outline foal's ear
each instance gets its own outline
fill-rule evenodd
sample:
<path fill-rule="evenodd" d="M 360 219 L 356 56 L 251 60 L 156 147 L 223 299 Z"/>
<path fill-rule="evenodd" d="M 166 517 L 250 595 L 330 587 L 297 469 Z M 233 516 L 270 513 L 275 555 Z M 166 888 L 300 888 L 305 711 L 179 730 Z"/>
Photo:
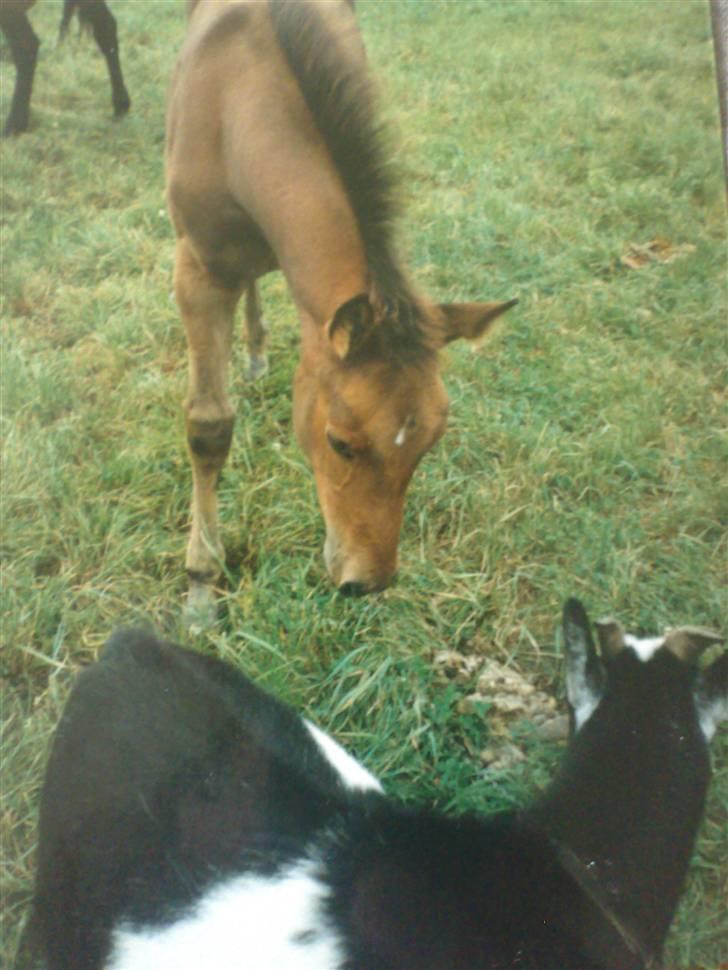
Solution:
<path fill-rule="evenodd" d="M 374 313 L 367 294 L 359 294 L 346 302 L 339 307 L 332 318 L 326 325 L 326 333 L 333 351 L 339 359 L 344 360 L 359 349 L 371 333 L 374 325 Z"/>
<path fill-rule="evenodd" d="M 572 598 L 566 602 L 563 612 L 563 632 L 566 663 L 566 679 L 567 695 L 570 708 L 572 730 L 578 731 L 598 706 L 603 694 L 606 677 L 605 668 L 597 653 L 586 612 L 582 604 L 577 600 Z"/>
<path fill-rule="evenodd" d="M 443 345 L 461 338 L 472 340 L 477 340 L 485 334 L 496 318 L 516 304 L 518 300 L 514 299 L 509 301 L 486 303 L 466 303 L 440 304 L 438 308 L 442 316 L 443 324 L 441 337 Z"/>

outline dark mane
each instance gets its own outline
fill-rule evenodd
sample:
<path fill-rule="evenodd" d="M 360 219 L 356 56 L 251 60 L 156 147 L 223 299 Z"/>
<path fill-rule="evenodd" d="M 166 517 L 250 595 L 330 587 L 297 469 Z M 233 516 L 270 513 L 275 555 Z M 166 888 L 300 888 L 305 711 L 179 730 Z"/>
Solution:
<path fill-rule="evenodd" d="M 377 116 L 372 81 L 359 65 L 350 62 L 332 39 L 315 7 L 304 0 L 269 0 L 269 7 L 276 36 L 342 180 L 360 231 L 373 288 L 387 315 L 386 340 L 397 356 L 410 358 L 427 344 L 425 315 L 419 301 L 412 292 L 398 259 L 394 237 L 394 223 L 399 211 L 397 184 L 386 128 Z"/>

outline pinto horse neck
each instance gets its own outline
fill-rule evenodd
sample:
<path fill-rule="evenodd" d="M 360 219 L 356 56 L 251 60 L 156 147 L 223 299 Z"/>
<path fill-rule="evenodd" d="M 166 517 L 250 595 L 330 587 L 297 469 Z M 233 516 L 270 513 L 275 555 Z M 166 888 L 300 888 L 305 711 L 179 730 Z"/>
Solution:
<path fill-rule="evenodd" d="M 220 572 L 223 553 L 217 525 L 216 483 L 230 446 L 234 416 L 227 395 L 227 372 L 236 304 L 245 292 L 251 376 L 264 369 L 264 337 L 255 280 L 279 267 L 290 285 L 301 323 L 302 349 L 294 393 L 294 425 L 312 467 L 327 528 L 326 557 L 331 578 L 347 592 L 383 587 L 394 573 L 405 491 L 417 461 L 443 431 L 447 401 L 437 369 L 437 348 L 470 327 L 475 337 L 505 305 L 465 305 L 464 316 L 435 308 L 414 295 L 397 260 L 392 232 L 395 203 L 386 147 L 374 114 L 364 51 L 350 2 L 283 1 L 218 3 L 201 0 L 191 5 L 188 33 L 172 86 L 167 125 L 167 179 L 169 206 L 177 235 L 175 288 L 188 339 L 190 369 L 185 421 L 193 469 L 192 529 L 187 554 L 192 599 L 204 604 Z"/>

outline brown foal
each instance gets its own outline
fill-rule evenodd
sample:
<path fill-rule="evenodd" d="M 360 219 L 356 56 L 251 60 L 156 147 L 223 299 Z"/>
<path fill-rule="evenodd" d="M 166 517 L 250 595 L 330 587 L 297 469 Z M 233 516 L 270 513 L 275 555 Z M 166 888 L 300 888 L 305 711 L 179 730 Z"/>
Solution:
<path fill-rule="evenodd" d="M 394 576 L 406 488 L 418 461 L 444 432 L 449 401 L 439 375 L 438 350 L 455 338 L 478 339 L 494 319 L 516 301 L 435 306 L 413 291 L 396 256 L 391 226 L 396 207 L 388 155 L 375 114 L 364 51 L 351 4 L 344 0 L 189 0 L 189 29 L 172 83 L 167 122 L 167 186 L 169 206 L 177 236 L 175 289 L 189 345 L 189 391 L 185 406 L 187 435 L 193 470 L 192 528 L 187 553 L 191 607 L 208 606 L 225 557 L 218 530 L 216 486 L 232 437 L 233 411 L 226 390 L 235 308 L 245 293 L 245 322 L 252 377 L 265 370 L 264 337 L 255 281 L 264 274 L 280 267 L 292 291 L 301 324 L 301 352 L 294 385 L 294 423 L 297 437 L 312 466 L 326 527 L 325 562 L 332 580 L 343 593 L 356 594 L 384 588 Z"/>

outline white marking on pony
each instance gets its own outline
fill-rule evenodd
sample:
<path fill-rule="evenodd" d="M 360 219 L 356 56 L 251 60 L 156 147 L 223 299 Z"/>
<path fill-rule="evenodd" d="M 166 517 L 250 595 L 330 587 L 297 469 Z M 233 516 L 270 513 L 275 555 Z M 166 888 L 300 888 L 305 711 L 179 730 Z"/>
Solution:
<path fill-rule="evenodd" d="M 414 414 L 410 414 L 405 420 L 402 426 L 399 430 L 394 440 L 394 444 L 400 448 L 406 441 L 408 433 L 416 428 L 417 424 L 417 420 Z"/>
<path fill-rule="evenodd" d="M 176 923 L 138 928 L 124 925 L 114 933 L 111 957 L 106 970 L 198 970 L 208 966 L 218 970 L 239 970 L 243 967 L 265 970 L 333 970 L 343 964 L 343 951 L 341 941 L 326 921 L 325 906 L 330 891 L 317 878 L 315 864 L 306 859 L 271 877 L 247 875 L 231 879 L 210 891 L 194 909 Z"/>
<path fill-rule="evenodd" d="M 587 656 L 583 650 L 577 651 L 573 650 L 568 653 L 566 683 L 568 700 L 573 712 L 575 731 L 579 731 L 584 724 L 591 716 L 599 705 L 603 694 L 595 686 L 587 672 Z"/>
<path fill-rule="evenodd" d="M 578 732 L 581 728 L 591 716 L 600 704 L 603 695 L 591 689 L 585 682 L 582 689 L 579 693 L 578 699 L 576 703 L 572 702 L 572 706 L 574 717 L 574 730 Z"/>
<path fill-rule="evenodd" d="M 576 665 L 572 659 L 572 670 L 570 676 L 567 680 L 567 691 L 574 716 L 574 724 L 576 732 L 582 727 L 595 711 L 602 699 L 602 693 L 594 688 L 587 675 L 586 656 L 579 656 Z M 624 634 L 624 648 L 630 648 L 641 662 L 648 663 L 665 643 L 665 637 L 639 638 L 630 634 Z"/>
<path fill-rule="evenodd" d="M 345 786 L 350 789 L 383 791 L 382 787 L 378 780 L 342 747 L 330 737 L 305 718 L 304 723 L 325 758 L 337 772 Z"/>
<path fill-rule="evenodd" d="M 706 702 L 701 702 L 701 698 L 696 698 L 696 704 L 699 723 L 702 732 L 707 742 L 711 741 L 720 723 L 728 719 L 728 700 L 724 697 L 715 697 Z"/>
<path fill-rule="evenodd" d="M 659 649 L 665 644 L 665 636 L 640 639 L 630 634 L 624 634 L 624 643 L 625 647 L 631 647 L 639 659 L 645 663 L 651 660 Z"/>

